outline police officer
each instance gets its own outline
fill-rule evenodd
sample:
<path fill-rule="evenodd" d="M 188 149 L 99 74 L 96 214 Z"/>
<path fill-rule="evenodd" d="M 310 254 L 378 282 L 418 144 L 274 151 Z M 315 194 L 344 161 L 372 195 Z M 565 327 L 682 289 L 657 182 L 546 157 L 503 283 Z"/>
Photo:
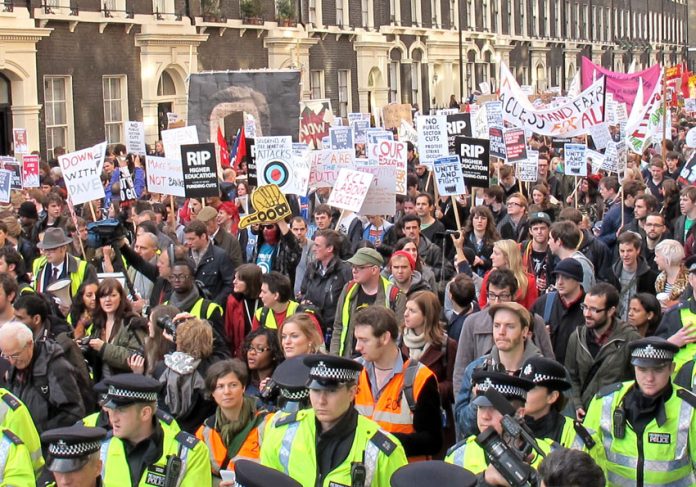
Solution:
<path fill-rule="evenodd" d="M 277 487 L 302 487 L 299 483 L 293 479 L 273 469 L 264 466 L 249 460 L 240 460 L 235 465 L 236 484 L 234 481 L 222 481 L 219 487 L 266 487 L 270 486 Z"/>
<path fill-rule="evenodd" d="M 309 368 L 309 389 L 312 408 L 291 413 L 280 413 L 275 416 L 266 429 L 261 450 L 261 463 L 289 475 L 303 485 L 328 487 L 338 485 L 389 487 L 389 480 L 395 470 L 407 463 L 403 448 L 393 436 L 381 430 L 376 423 L 358 414 L 353 405 L 357 390 L 357 382 L 362 366 L 358 363 L 346 358 L 322 355 L 310 355 L 303 360 Z"/>
<path fill-rule="evenodd" d="M 76 486 L 87 487 L 98 487 L 102 485 L 100 474 L 102 469 L 102 462 L 99 456 L 99 452 L 102 442 L 108 433 L 102 428 L 86 426 L 79 424 L 73 426 L 48 430 L 41 435 L 41 440 L 48 445 L 48 461 L 47 468 L 55 476 L 55 482 L 47 485 L 62 487 Z"/>
<path fill-rule="evenodd" d="M 101 447 L 102 477 L 105 486 L 149 486 L 207 487 L 212 485 L 209 453 L 205 445 L 192 435 L 182 431 L 175 434 L 169 429 L 162 428 L 156 417 L 157 395 L 162 385 L 151 377 L 134 374 L 120 374 L 105 380 L 108 390 L 105 405 L 112 428 Z"/>
<path fill-rule="evenodd" d="M 445 462 L 439 461 L 424 461 L 420 462 L 411 463 L 397 470 L 392 477 L 391 482 L 391 487 L 419 487 L 428 485 L 441 486 L 474 487 L 477 483 L 477 478 L 467 470 Z"/>
<path fill-rule="evenodd" d="M 566 369 L 555 360 L 543 357 L 531 357 L 524 362 L 521 369 L 520 377 L 534 383 L 534 387 L 527 393 L 525 408 L 525 421 L 536 438 L 548 438 L 566 448 L 585 449 L 589 452 L 597 444 L 590 432 L 580 423 L 562 414 L 562 411 L 567 403 L 567 398 L 563 393 L 572 387 L 566 376 Z"/>
<path fill-rule="evenodd" d="M 524 406 L 527 392 L 534 387 L 534 383 L 528 380 L 509 375 L 505 373 L 486 370 L 477 370 L 472 377 L 476 396 L 472 402 L 477 408 L 477 424 L 479 431 L 484 432 L 492 427 L 498 435 L 504 435 L 501 423 L 503 415 L 494 406 L 485 395 L 486 391 L 491 388 L 503 395 L 517 412 Z M 445 462 L 454 464 L 464 468 L 477 475 L 482 483 L 488 482 L 494 485 L 501 475 L 489 462 L 488 457 L 483 449 L 476 441 L 477 437 L 473 435 L 450 448 L 445 458 Z M 544 453 L 549 453 L 554 445 L 552 441 L 547 439 L 541 439 L 536 442 Z M 535 468 L 541 463 L 542 457 L 535 452 L 530 464 Z"/>
<path fill-rule="evenodd" d="M 0 429 L 0 485 L 5 486 L 32 486 L 36 483 L 31 457 L 28 449 L 21 439 L 9 429 Z"/>
<path fill-rule="evenodd" d="M 671 383 L 671 375 L 674 369 L 673 359 L 679 348 L 675 345 L 659 337 L 648 337 L 628 344 L 636 377 L 635 381 L 613 384 L 600 389 L 591 402 L 584 422 L 585 426 L 598 432 L 599 438 L 606 455 L 605 469 L 609 485 L 694 485 L 696 481 L 693 460 L 696 456 L 696 423 L 693 409 L 696 405 L 696 395 Z"/>
<path fill-rule="evenodd" d="M 29 411 L 25 405 L 15 396 L 10 392 L 4 388 L 0 388 L 0 429 L 8 429 L 19 437 L 29 450 L 34 472 L 37 478 L 40 476 L 44 461 L 42 454 L 40 438 Z"/>
<path fill-rule="evenodd" d="M 310 407 L 309 394 L 309 389 L 307 389 L 307 381 L 309 369 L 304 362 L 305 355 L 300 355 L 286 360 L 276 367 L 271 378 L 278 388 L 278 396 L 277 403 L 278 407 L 281 411 L 290 413 Z"/>

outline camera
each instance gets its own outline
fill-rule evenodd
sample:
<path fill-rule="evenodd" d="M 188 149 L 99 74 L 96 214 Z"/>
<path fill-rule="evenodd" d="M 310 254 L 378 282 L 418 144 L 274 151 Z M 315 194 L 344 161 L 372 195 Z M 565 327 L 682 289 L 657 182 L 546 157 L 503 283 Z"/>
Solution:
<path fill-rule="evenodd" d="M 87 336 L 84 337 L 78 340 L 78 345 L 80 349 L 83 353 L 89 352 L 90 350 L 89 343 L 92 338 L 93 337 Z"/>
<path fill-rule="evenodd" d="M 118 219 L 113 218 L 96 222 L 92 222 L 87 225 L 88 236 L 86 243 L 87 247 L 97 249 L 109 245 L 118 240 L 126 236 L 126 232 L 122 222 Z"/>
<path fill-rule="evenodd" d="M 165 315 L 158 318 L 156 321 L 157 326 L 168 333 L 173 337 L 176 335 L 177 323 L 170 317 Z"/>

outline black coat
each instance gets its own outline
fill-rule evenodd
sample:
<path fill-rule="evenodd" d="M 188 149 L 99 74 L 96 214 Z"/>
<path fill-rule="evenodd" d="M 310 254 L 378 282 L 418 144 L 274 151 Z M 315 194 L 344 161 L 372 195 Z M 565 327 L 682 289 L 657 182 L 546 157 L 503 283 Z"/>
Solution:
<path fill-rule="evenodd" d="M 170 281 L 160 276 L 157 266 L 145 260 L 130 247 L 125 244 L 120 250 L 127 263 L 139 272 L 143 274 L 146 278 L 154 282 L 154 285 L 150 297 L 149 305 L 151 309 L 161 304 L 170 298 L 172 291 L 172 287 Z"/>
<path fill-rule="evenodd" d="M 337 307 L 338 299 L 344 287 L 352 278 L 351 266 L 335 256 L 328 264 L 326 271 L 322 276 L 320 269 L 322 264 L 317 261 L 311 263 L 308 268 L 303 280 L 301 290 L 302 298 L 303 302 L 308 301 L 318 308 L 321 322 L 323 327 L 333 323 L 335 316 Z"/>
<path fill-rule="evenodd" d="M 200 260 L 196 269 L 195 278 L 202 286 L 208 294 L 208 298 L 224 308 L 226 304 L 227 298 L 233 289 L 233 282 L 235 273 L 235 269 L 231 259 L 222 248 L 210 244 Z"/>
<path fill-rule="evenodd" d="M 549 328 L 550 337 L 556 360 L 561 364 L 565 363 L 566 350 L 570 337 L 577 327 L 585 324 L 583 313 L 580 306 L 583 300 L 581 299 L 575 303 L 571 304 L 570 308 L 565 308 L 558 293 L 547 293 L 539 297 L 534 304 L 531 311 L 545 319 L 545 323 Z M 548 317 L 544 316 L 548 299 L 553 299 L 550 311 Z M 553 298 L 549 297 L 553 294 Z"/>

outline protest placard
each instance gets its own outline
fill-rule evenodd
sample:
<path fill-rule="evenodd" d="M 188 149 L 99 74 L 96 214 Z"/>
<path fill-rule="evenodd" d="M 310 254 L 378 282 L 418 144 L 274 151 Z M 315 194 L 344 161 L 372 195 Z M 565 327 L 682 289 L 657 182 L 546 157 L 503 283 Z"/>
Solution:
<path fill-rule="evenodd" d="M 455 139 L 458 136 L 472 137 L 471 118 L 470 113 L 455 113 L 457 114 L 447 115 L 447 125 L 448 147 L 449 154 L 456 154 Z"/>
<path fill-rule="evenodd" d="M 13 128 L 13 137 L 14 153 L 15 155 L 24 154 L 29 154 L 28 137 L 26 128 Z"/>
<path fill-rule="evenodd" d="M 696 148 L 696 127 L 694 127 L 689 130 L 686 135 L 685 139 L 685 143 L 686 147 L 692 148 Z"/>
<path fill-rule="evenodd" d="M 73 205 L 81 204 L 90 201 L 105 198 L 105 193 L 101 181 L 101 175 L 107 143 L 103 142 L 92 147 L 57 157 L 65 181 L 67 190 Z"/>
<path fill-rule="evenodd" d="M 413 126 L 413 125 L 407 122 L 403 121 L 402 122 L 398 132 L 399 140 L 406 142 L 410 142 L 416 146 L 418 142 L 418 136 L 417 132 Z"/>
<path fill-rule="evenodd" d="M 366 216 L 373 215 L 393 215 L 396 211 L 395 199 L 396 177 L 396 167 L 392 166 L 369 165 L 365 159 L 356 160 L 356 170 L 374 175 L 372 185 L 365 198 L 359 213 Z"/>
<path fill-rule="evenodd" d="M 215 147 L 215 143 L 207 143 L 203 144 L 188 144 L 180 146 L 185 194 L 187 198 L 199 198 L 219 195 L 219 187 L 217 169 L 218 167 Z"/>
<path fill-rule="evenodd" d="M 367 140 L 366 153 L 369 164 L 378 165 L 379 156 L 378 153 L 378 142 L 381 140 L 393 140 L 394 138 L 392 132 L 383 130 L 379 128 L 369 128 L 366 133 Z"/>
<path fill-rule="evenodd" d="M 255 146 L 255 139 L 247 137 L 245 141 L 245 150 L 244 161 L 247 166 L 247 181 L 250 186 L 254 187 L 258 187 L 257 167 L 256 163 L 255 154 L 256 149 Z"/>
<path fill-rule="evenodd" d="M 326 150 L 310 151 L 309 156 L 311 167 L 309 186 L 313 188 L 330 187 L 334 185 L 340 169 L 345 168 L 352 169 L 354 166 L 354 160 L 355 154 L 354 150 L 342 150 L 334 151 L 327 149 Z"/>
<path fill-rule="evenodd" d="M 591 168 L 591 174 L 598 174 L 602 168 L 604 164 L 605 159 L 605 155 L 601 153 L 590 149 L 585 150 L 585 157 L 587 161 Z"/>
<path fill-rule="evenodd" d="M 254 190 L 251 196 L 251 202 L 255 211 L 251 214 L 243 217 L 239 223 L 239 228 L 244 229 L 253 224 L 268 224 L 277 222 L 285 218 L 291 214 L 291 210 L 289 205 L 285 196 L 276 185 L 270 184 L 258 188 Z"/>
<path fill-rule="evenodd" d="M 126 149 L 129 154 L 145 155 L 146 151 L 144 127 L 144 123 L 137 121 L 126 121 L 124 129 L 126 136 Z"/>
<path fill-rule="evenodd" d="M 331 127 L 329 135 L 330 137 L 330 148 L 334 150 L 349 149 L 353 149 L 354 145 L 354 136 L 352 127 L 348 126 L 341 126 L 337 127 Z"/>
<path fill-rule="evenodd" d="M 564 151 L 564 157 L 565 175 L 580 177 L 584 177 L 587 176 L 587 162 L 585 158 L 586 144 L 565 144 Z"/>
<path fill-rule="evenodd" d="M 145 159 L 146 164 L 147 182 L 148 192 L 175 196 L 180 197 L 185 197 L 182 163 L 180 160 L 153 156 L 149 156 Z"/>
<path fill-rule="evenodd" d="M 0 202 L 5 203 L 10 203 L 11 186 L 12 172 L 4 169 L 0 169 Z"/>
<path fill-rule="evenodd" d="M 366 135 L 366 131 L 370 128 L 370 124 L 369 120 L 356 120 L 350 124 L 353 129 L 354 139 L 354 144 L 366 144 L 367 140 Z"/>
<path fill-rule="evenodd" d="M 527 150 L 527 159 L 517 162 L 517 177 L 520 182 L 530 182 L 535 183 L 538 179 L 538 171 L 539 151 Z"/>
<path fill-rule="evenodd" d="M 489 187 L 489 174 L 490 144 L 489 140 L 464 137 L 456 137 L 456 144 L 458 150 L 458 154 L 461 160 L 462 171 L 465 184 L 468 188 L 485 188 Z"/>
<path fill-rule="evenodd" d="M 175 128 L 174 125 L 178 124 L 180 121 L 179 115 L 175 113 L 171 112 L 167 112 L 167 127 L 168 129 Z"/>
<path fill-rule="evenodd" d="M 407 195 L 406 181 L 407 171 L 407 144 L 401 141 L 385 140 L 380 140 L 375 144 L 378 162 L 377 166 L 386 167 L 395 167 L 395 173 L 396 185 L 395 190 L 396 194 Z"/>
<path fill-rule="evenodd" d="M 316 100 L 305 100 L 301 102 L 300 109 L 301 109 L 299 127 L 299 142 L 307 143 L 310 149 L 314 149 L 329 148 L 328 144 L 322 146 L 324 137 L 328 137 L 330 128 L 332 124 L 334 117 L 331 107 L 331 101 L 328 99 L 318 99 Z"/>
<path fill-rule="evenodd" d="M 259 186 L 270 184 L 276 184 L 284 194 L 290 193 L 291 188 L 294 192 L 292 164 L 293 164 L 293 145 L 291 136 L 275 136 L 273 137 L 259 137 L 255 139 L 255 157 L 257 169 L 257 175 Z"/>
<path fill-rule="evenodd" d="M 412 124 L 412 108 L 410 104 L 400 104 L 392 103 L 383 107 L 382 111 L 383 125 L 385 129 L 399 128 L 402 120 Z"/>
<path fill-rule="evenodd" d="M 121 202 L 128 201 L 132 201 L 137 199 L 137 195 L 134 184 L 132 176 L 128 167 L 125 166 L 120 168 L 119 173 L 119 196 Z"/>
<path fill-rule="evenodd" d="M 623 166 L 623 162 L 626 155 L 627 148 L 624 140 L 617 142 L 609 142 L 604 155 L 605 158 L 601 169 L 609 173 L 618 173 Z"/>
<path fill-rule="evenodd" d="M 257 138 L 257 126 L 255 118 L 253 114 L 248 113 L 244 113 L 244 125 L 245 137 L 250 138 Z"/>
<path fill-rule="evenodd" d="M 359 112 L 350 112 L 352 113 L 348 113 L 347 120 L 348 118 L 348 125 L 351 125 L 358 121 L 363 121 L 363 114 Z M 367 119 L 369 122 L 369 115 Z"/>
<path fill-rule="evenodd" d="M 345 210 L 356 212 L 360 211 L 363 202 L 371 186 L 373 176 L 374 175 L 344 168 L 339 171 L 334 187 L 329 197 L 327 204 L 331 206 Z"/>
<path fill-rule="evenodd" d="M 687 98 L 685 99 L 684 100 L 684 108 L 686 112 L 692 113 L 696 112 L 696 98 Z"/>
<path fill-rule="evenodd" d="M 498 101 L 491 101 L 484 104 L 486 113 L 487 121 L 489 126 L 503 127 L 503 115 L 502 102 Z"/>
<path fill-rule="evenodd" d="M 506 150 L 504 141 L 503 134 L 504 129 L 499 126 L 489 126 L 488 132 L 489 130 L 490 152 L 490 156 L 495 157 L 502 159 L 506 159 Z"/>
<path fill-rule="evenodd" d="M 40 164 L 38 155 L 31 155 L 27 154 L 23 156 L 22 163 L 22 184 L 23 188 L 35 188 L 40 187 L 39 164 Z"/>
<path fill-rule="evenodd" d="M 452 155 L 450 156 L 442 157 L 435 160 L 433 167 L 437 185 L 440 196 L 454 196 L 464 194 L 465 188 L 464 177 L 462 171 L 462 165 L 458 155 Z"/>
<path fill-rule="evenodd" d="M 195 126 L 188 126 L 186 127 L 176 128 L 162 131 L 161 134 L 165 157 L 172 159 L 181 159 L 181 146 L 198 144 L 199 140 L 197 131 Z"/>
<path fill-rule="evenodd" d="M 593 141 L 595 149 L 600 150 L 604 150 L 611 139 L 611 134 L 607 123 L 604 123 L 591 127 L 589 131 Z"/>
<path fill-rule="evenodd" d="M 419 145 L 418 144 L 420 162 L 425 163 L 432 164 L 435 159 L 449 155 L 447 132 L 447 118 L 443 115 L 438 115 L 434 116 L 421 116 L 417 118 L 417 129 Z"/>
<path fill-rule="evenodd" d="M 14 157 L 10 156 L 4 156 L 0 158 L 0 168 L 11 171 L 12 172 L 11 185 L 11 189 L 16 190 L 22 190 L 22 173 L 20 164 Z"/>
<path fill-rule="evenodd" d="M 507 158 L 507 163 L 511 164 L 519 161 L 527 159 L 526 139 L 524 130 L 519 128 L 511 128 L 509 129 L 505 129 L 503 136 Z"/>
<path fill-rule="evenodd" d="M 473 113 L 472 118 L 472 137 L 477 138 L 489 139 L 489 126 L 488 124 L 486 106 L 481 107 Z"/>

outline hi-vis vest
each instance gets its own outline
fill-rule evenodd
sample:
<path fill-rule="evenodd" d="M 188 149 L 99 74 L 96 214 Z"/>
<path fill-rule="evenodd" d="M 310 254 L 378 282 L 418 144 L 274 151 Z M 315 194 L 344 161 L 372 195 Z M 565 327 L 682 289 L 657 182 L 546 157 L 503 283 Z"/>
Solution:
<path fill-rule="evenodd" d="M 241 444 L 237 452 L 230 452 L 227 445 L 224 442 L 219 432 L 215 427 L 215 415 L 206 419 L 196 432 L 196 437 L 205 443 L 208 448 L 213 475 L 220 477 L 220 470 L 233 470 L 235 462 L 241 459 L 256 461 L 260 458 L 260 449 L 263 436 L 264 426 L 264 421 L 268 413 L 260 412 L 252 420 L 245 438 Z"/>
<path fill-rule="evenodd" d="M 696 424 L 694 416 L 694 406 L 696 406 L 696 396 L 674 384 L 672 395 L 665 403 L 665 422 L 660 426 L 654 418 L 646 425 L 641 440 L 637 437 L 629 422 L 625 421 L 623 438 L 616 438 L 614 434 L 614 411 L 623 405 L 624 398 L 634 385 L 634 380 L 608 386 L 599 391 L 591 402 L 584 420 L 585 425 L 597 431 L 606 456 L 604 468 L 609 486 L 642 485 L 686 486 L 696 484 L 696 477 L 692 461 L 696 456 Z"/>
<path fill-rule="evenodd" d="M 164 485 L 165 474 L 168 456 L 178 456 L 181 460 L 181 471 L 176 483 L 178 487 L 200 487 L 212 485 L 211 468 L 207 447 L 194 436 L 182 431 L 175 434 L 163 428 L 163 436 L 162 455 L 155 463 L 147 465 L 136 487 L 159 486 Z M 102 464 L 101 476 L 104 487 L 121 487 L 125 485 L 130 485 L 130 472 L 123 441 L 115 437 L 109 432 L 107 437 L 102 443 L 100 453 Z"/>
<path fill-rule="evenodd" d="M 42 454 L 40 438 L 28 409 L 21 401 L 6 389 L 0 388 L 0 423 L 2 427 L 8 429 L 18 436 L 29 450 L 34 472 L 38 478 L 44 465 L 44 461 Z"/>
<path fill-rule="evenodd" d="M 40 256 L 34 260 L 32 267 L 33 277 L 33 288 L 37 291 L 44 292 L 43 285 L 44 273 L 49 266 L 45 256 Z M 83 260 L 75 258 L 78 263 L 78 267 L 77 272 L 72 273 L 68 273 L 69 278 L 71 283 L 70 288 L 70 295 L 74 297 L 77 293 L 80 286 L 84 280 L 88 263 Z"/>
<path fill-rule="evenodd" d="M 445 462 L 459 466 L 468 470 L 475 475 L 477 475 L 485 471 L 488 466 L 484 451 L 476 442 L 476 436 L 471 436 L 466 439 L 456 444 L 449 449 L 444 460 Z M 547 455 L 555 448 L 560 447 L 556 443 L 549 439 L 537 439 L 537 443 L 542 451 Z M 544 458 L 533 450 L 534 458 L 531 464 L 536 470 Z"/>
<path fill-rule="evenodd" d="M 255 317 L 258 322 L 260 327 L 263 328 L 277 329 L 278 327 L 273 311 L 265 307 L 261 307 L 263 308 L 258 308 L 255 312 Z M 286 312 L 286 317 L 293 315 L 299 307 L 299 303 L 298 303 L 290 299 Z"/>
<path fill-rule="evenodd" d="M 344 300 L 342 310 L 342 324 L 340 346 L 338 355 L 343 356 L 344 354 L 350 319 L 351 305 L 351 300 L 360 286 L 354 281 L 348 283 L 349 287 Z M 380 276 L 380 284 L 382 285 L 385 297 L 385 307 L 394 311 L 394 306 L 399 292 L 398 288 L 388 280 L 382 276 Z M 395 289 L 395 292 L 391 291 Z"/>
<path fill-rule="evenodd" d="M 682 346 L 673 359 L 675 366 L 675 373 L 674 378 L 683 365 L 696 357 L 696 343 L 690 343 Z M 682 327 L 686 327 L 696 323 L 696 314 L 692 313 L 687 304 L 679 310 Z"/>
<path fill-rule="evenodd" d="M 390 478 L 396 470 L 407 463 L 403 448 L 394 437 L 381 430 L 375 422 L 359 415 L 352 446 L 345 460 L 322 478 L 320 484 L 317 483 L 316 424 L 314 410 L 308 409 L 289 414 L 277 413 L 267 426 L 261 448 L 261 464 L 289 475 L 305 487 L 319 485 L 325 487 L 354 485 L 351 478 L 351 470 L 354 463 L 362 463 L 365 469 L 365 487 L 390 487 Z"/>
<path fill-rule="evenodd" d="M 0 485 L 7 486 L 31 486 L 35 485 L 36 481 L 29 452 L 26 446 L 18 436 L 8 429 L 2 429 L 0 432 Z"/>
<path fill-rule="evenodd" d="M 394 375 L 382 390 L 379 399 L 375 400 L 371 387 L 367 371 L 364 367 L 358 380 L 358 389 L 355 401 L 355 407 L 359 413 L 378 423 L 381 428 L 390 433 L 397 433 L 410 434 L 415 432 L 413 424 L 413 411 L 404 392 L 405 383 L 404 379 L 411 359 L 404 362 L 402 371 Z M 433 372 L 425 365 L 418 363 L 412 386 L 413 405 L 414 409 L 424 385 L 429 378 L 434 376 Z M 409 457 L 409 460 L 427 459 L 424 457 Z"/>
<path fill-rule="evenodd" d="M 222 315 L 222 307 L 219 305 L 211 301 L 208 301 L 208 305 L 204 312 L 203 305 L 206 300 L 201 297 L 196 301 L 192 307 L 188 312 L 195 317 L 201 319 L 209 319 L 217 308 Z M 166 301 L 162 304 L 170 304 L 169 301 Z M 205 313 L 205 317 L 201 316 Z"/>

